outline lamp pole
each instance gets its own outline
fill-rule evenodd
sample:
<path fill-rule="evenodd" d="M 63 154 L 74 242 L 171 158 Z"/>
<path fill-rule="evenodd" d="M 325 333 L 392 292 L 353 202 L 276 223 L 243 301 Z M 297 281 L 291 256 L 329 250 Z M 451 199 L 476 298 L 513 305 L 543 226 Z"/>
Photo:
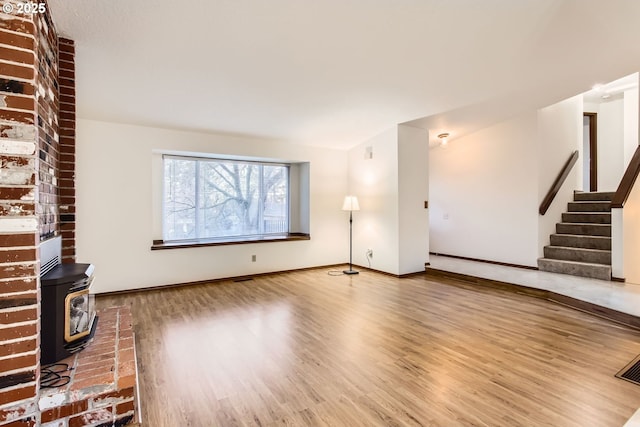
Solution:
<path fill-rule="evenodd" d="M 350 257 L 349 270 L 344 270 L 343 273 L 347 275 L 352 275 L 357 274 L 360 272 L 353 270 L 352 265 L 352 214 L 352 210 L 350 210 L 349 225 L 350 223 L 350 240 L 349 238 L 350 244 Z"/>

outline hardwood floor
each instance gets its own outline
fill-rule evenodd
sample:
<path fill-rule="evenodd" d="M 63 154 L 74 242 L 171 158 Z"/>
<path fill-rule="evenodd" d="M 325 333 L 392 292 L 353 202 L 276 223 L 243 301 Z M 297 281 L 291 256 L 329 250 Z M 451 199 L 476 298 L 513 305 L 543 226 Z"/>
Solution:
<path fill-rule="evenodd" d="M 613 376 L 640 352 L 640 332 L 554 303 L 506 291 L 474 287 L 445 278 L 435 281 L 422 276 L 400 279 L 366 271 L 356 276 L 330 276 L 322 269 L 256 278 L 252 281 L 211 284 L 99 297 L 98 306 L 131 305 L 134 317 L 140 375 L 143 426 L 223 426 L 621 426 L 640 406 L 640 387 Z"/>

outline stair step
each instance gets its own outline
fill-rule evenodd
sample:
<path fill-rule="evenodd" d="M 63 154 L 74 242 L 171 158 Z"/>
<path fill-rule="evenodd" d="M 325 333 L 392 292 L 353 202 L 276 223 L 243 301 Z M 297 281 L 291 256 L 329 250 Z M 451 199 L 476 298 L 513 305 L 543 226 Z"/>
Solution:
<path fill-rule="evenodd" d="M 607 265 L 570 261 L 541 258 L 538 261 L 538 270 L 556 273 L 567 274 L 604 280 L 611 280 L 611 266 Z"/>
<path fill-rule="evenodd" d="M 575 192 L 574 195 L 574 201 L 611 201 L 615 193 L 613 192 Z"/>
<path fill-rule="evenodd" d="M 552 246 L 556 246 L 580 248 L 592 249 L 611 250 L 611 237 L 603 236 L 586 235 L 566 234 L 552 234 L 550 237 L 550 242 Z"/>
<path fill-rule="evenodd" d="M 543 250 L 545 258 L 551 259 L 573 261 L 598 264 L 611 265 L 611 250 L 605 250 L 567 247 L 557 246 L 545 246 Z"/>
<path fill-rule="evenodd" d="M 566 213 L 562 213 L 562 222 L 579 223 L 611 224 L 611 213 L 593 212 L 583 212 L 579 213 L 571 212 Z"/>
<path fill-rule="evenodd" d="M 559 234 L 583 235 L 592 236 L 600 236 L 611 237 L 611 225 L 607 224 L 596 224 L 574 223 L 561 223 L 556 223 L 556 232 Z"/>
<path fill-rule="evenodd" d="M 568 212 L 611 212 L 611 202 L 605 201 L 580 201 L 576 202 L 568 202 Z"/>

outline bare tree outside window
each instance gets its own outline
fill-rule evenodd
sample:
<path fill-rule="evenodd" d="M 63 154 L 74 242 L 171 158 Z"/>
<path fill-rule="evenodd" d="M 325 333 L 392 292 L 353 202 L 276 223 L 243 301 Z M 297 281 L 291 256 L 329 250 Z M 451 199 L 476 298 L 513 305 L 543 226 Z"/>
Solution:
<path fill-rule="evenodd" d="M 164 160 L 164 212 L 163 227 L 165 240 L 175 240 L 280 234 L 288 233 L 288 202 L 289 198 L 288 165 L 269 164 L 222 160 L 185 158 L 166 156 Z"/>

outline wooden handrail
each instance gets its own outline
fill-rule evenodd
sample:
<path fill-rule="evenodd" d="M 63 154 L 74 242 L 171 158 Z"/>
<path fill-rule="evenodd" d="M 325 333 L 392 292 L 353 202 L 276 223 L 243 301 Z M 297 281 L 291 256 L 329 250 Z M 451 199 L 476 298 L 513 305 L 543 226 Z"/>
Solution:
<path fill-rule="evenodd" d="M 545 215 L 552 202 L 566 179 L 576 162 L 579 156 L 579 152 L 576 149 L 571 155 L 564 165 L 542 202 L 539 208 L 540 215 Z"/>
<path fill-rule="evenodd" d="M 638 146 L 624 174 L 616 192 L 612 199 L 611 206 L 613 208 L 623 208 L 632 190 L 637 177 L 640 173 L 640 146 Z"/>

